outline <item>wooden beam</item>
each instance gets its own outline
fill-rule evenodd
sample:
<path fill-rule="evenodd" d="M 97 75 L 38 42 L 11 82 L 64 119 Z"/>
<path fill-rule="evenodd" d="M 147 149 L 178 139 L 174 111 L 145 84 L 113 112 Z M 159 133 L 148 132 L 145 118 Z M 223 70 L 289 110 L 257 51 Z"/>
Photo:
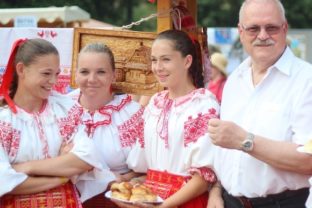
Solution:
<path fill-rule="evenodd" d="M 165 30 L 172 29 L 172 22 L 171 17 L 169 12 L 171 8 L 171 1 L 167 0 L 157 0 L 157 13 L 160 14 L 157 18 L 157 33 L 159 33 Z"/>
<path fill-rule="evenodd" d="M 196 26 L 197 28 L 197 0 L 186 0 L 187 2 L 187 7 L 191 14 L 194 19 Z"/>

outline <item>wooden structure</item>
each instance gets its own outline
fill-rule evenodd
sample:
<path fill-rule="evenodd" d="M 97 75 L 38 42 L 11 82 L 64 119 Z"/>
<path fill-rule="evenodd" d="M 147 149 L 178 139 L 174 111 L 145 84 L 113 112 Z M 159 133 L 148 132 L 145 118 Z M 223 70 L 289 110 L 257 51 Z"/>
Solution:
<path fill-rule="evenodd" d="M 157 13 L 163 13 L 164 11 L 168 11 L 172 9 L 175 6 L 181 3 L 185 5 L 185 6 L 190 12 L 195 21 L 196 24 L 197 20 L 197 0 L 157 0 Z M 168 29 L 172 29 L 172 19 L 170 15 L 162 15 L 158 17 L 157 18 L 157 31 L 158 33 Z"/>
<path fill-rule="evenodd" d="M 79 51 L 88 43 L 97 42 L 101 42 L 109 46 L 112 50 L 115 56 L 117 80 L 113 85 L 114 92 L 127 93 L 141 95 L 151 95 L 164 89 L 159 84 L 151 71 L 150 54 L 151 45 L 157 33 L 143 32 L 137 32 L 121 30 L 109 30 L 97 29 L 75 28 L 74 35 L 74 40 L 73 53 L 71 86 L 76 88 L 75 79 L 75 73 L 77 65 L 77 59 Z M 157 0 L 157 13 L 162 15 L 157 16 L 157 31 L 158 33 L 165 30 L 173 28 L 172 16 L 170 11 L 177 5 L 182 4 L 188 9 L 195 21 L 195 26 L 196 28 L 197 0 Z M 197 35 L 197 31 L 187 31 L 189 32 Z"/>
<path fill-rule="evenodd" d="M 75 28 L 74 37 L 72 72 L 71 86 L 76 87 L 74 75 L 76 73 L 78 53 L 86 44 L 98 42 L 103 43 L 110 47 L 114 54 L 116 66 L 116 81 L 113 85 L 114 92 L 144 95 L 151 95 L 163 89 L 159 84 L 151 71 L 150 50 L 151 46 L 156 34 L 147 32 L 140 32 L 116 30 L 91 29 L 83 28 Z"/>

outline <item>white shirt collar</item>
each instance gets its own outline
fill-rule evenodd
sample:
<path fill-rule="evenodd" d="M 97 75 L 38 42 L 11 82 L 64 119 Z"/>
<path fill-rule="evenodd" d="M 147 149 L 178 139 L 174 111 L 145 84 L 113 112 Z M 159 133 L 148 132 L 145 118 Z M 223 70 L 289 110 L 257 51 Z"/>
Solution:
<path fill-rule="evenodd" d="M 293 60 L 295 57 L 295 55 L 294 55 L 289 47 L 286 47 L 282 55 L 277 61 L 278 62 L 274 63 L 271 67 L 269 67 L 270 69 L 275 68 L 285 75 L 290 75 L 291 71 L 291 67 Z M 238 67 L 237 71 L 239 75 L 242 75 L 245 71 L 249 69 L 251 64 L 251 58 L 250 56 L 242 62 Z"/>

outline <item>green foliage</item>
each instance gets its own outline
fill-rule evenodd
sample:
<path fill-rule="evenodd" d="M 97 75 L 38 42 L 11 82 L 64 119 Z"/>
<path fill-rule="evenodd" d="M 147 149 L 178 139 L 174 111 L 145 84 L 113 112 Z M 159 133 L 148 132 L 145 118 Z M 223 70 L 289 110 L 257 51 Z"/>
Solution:
<path fill-rule="evenodd" d="M 53 0 L 53 4 L 50 0 L 2 0 L 0 3 L 0 8 L 21 8 L 57 6 L 58 7 L 76 5 L 90 13 L 92 18 L 118 26 L 127 25 L 156 12 L 157 3 L 152 4 L 147 1 L 149 0 Z M 243 0 L 197 0 L 198 7 L 198 25 L 208 27 L 236 27 L 238 20 L 238 14 L 240 5 Z M 282 0 L 285 7 L 286 13 L 290 27 L 295 28 L 311 28 L 312 16 L 312 0 L 301 0 L 297 1 L 289 0 Z M 151 31 L 155 31 L 157 28 L 156 18 L 153 19 L 132 28 L 134 30 Z"/>
<path fill-rule="evenodd" d="M 151 4 L 147 2 L 139 4 L 136 8 L 135 6 L 134 11 L 133 22 L 139 21 L 140 19 L 145 18 L 151 15 L 151 14 L 155 14 L 157 12 L 157 8 L 156 4 Z M 133 30 L 142 31 L 148 31 L 155 32 L 157 29 L 157 17 L 155 17 L 147 21 L 142 22 L 141 24 L 132 28 Z M 129 24 L 131 23 L 130 21 Z"/>
<path fill-rule="evenodd" d="M 282 1 L 283 3 L 286 11 L 286 17 L 287 17 L 290 28 L 311 28 L 312 26 L 311 21 L 312 23 L 312 12 L 311 14 L 312 8 L 312 1 L 310 0 L 302 0 L 298 1 L 288 0 L 284 0 Z"/>
<path fill-rule="evenodd" d="M 238 13 L 242 0 L 199 0 L 197 1 L 198 5 L 198 24 L 202 26 L 209 27 L 234 27 L 237 25 L 238 21 Z"/>

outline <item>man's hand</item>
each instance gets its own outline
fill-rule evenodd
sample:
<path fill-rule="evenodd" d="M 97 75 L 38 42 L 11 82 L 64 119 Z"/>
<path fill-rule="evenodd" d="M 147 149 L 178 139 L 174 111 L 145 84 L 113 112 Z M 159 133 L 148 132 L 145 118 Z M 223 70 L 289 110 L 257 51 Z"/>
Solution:
<path fill-rule="evenodd" d="M 241 145 L 242 143 L 245 139 L 247 135 L 247 132 L 239 126 L 232 122 L 224 121 L 223 121 L 219 119 L 210 119 L 208 123 L 208 132 L 213 144 L 224 148 L 235 149 L 241 150 Z"/>
<path fill-rule="evenodd" d="M 216 184 L 215 184 L 209 192 L 209 196 L 207 208 L 224 208 L 224 202 L 222 196 L 222 188 L 220 184 L 218 183 Z"/>

